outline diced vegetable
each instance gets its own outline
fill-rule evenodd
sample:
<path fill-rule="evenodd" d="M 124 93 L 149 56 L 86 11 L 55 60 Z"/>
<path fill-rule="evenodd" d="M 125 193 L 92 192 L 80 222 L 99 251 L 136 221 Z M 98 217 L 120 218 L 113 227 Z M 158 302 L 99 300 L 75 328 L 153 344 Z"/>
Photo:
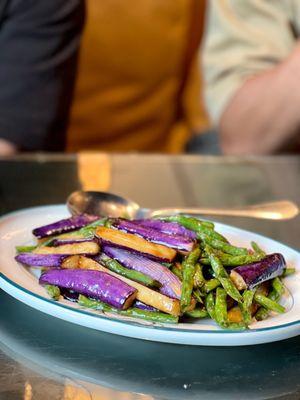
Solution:
<path fill-rule="evenodd" d="M 85 269 L 93 269 L 101 271 L 106 272 L 111 275 L 114 276 L 127 283 L 131 286 L 137 289 L 137 293 L 136 298 L 142 302 L 151 306 L 159 310 L 175 316 L 177 316 L 180 314 L 180 310 L 179 301 L 168 297 L 136 282 L 128 279 L 115 273 L 98 263 L 96 261 L 86 257 L 80 256 L 79 267 Z"/>
<path fill-rule="evenodd" d="M 98 237 L 103 244 L 108 244 L 112 246 L 129 250 L 153 259 L 162 261 L 171 262 L 175 258 L 176 254 L 175 250 L 162 245 L 153 243 L 146 240 L 133 234 L 127 233 L 113 229 L 104 227 L 98 227 L 96 231 L 96 237 Z"/>
<path fill-rule="evenodd" d="M 242 322 L 243 320 L 242 312 L 239 306 L 236 306 L 232 308 L 228 311 L 228 318 L 229 322 L 238 323 Z"/>
<path fill-rule="evenodd" d="M 231 271 L 230 276 L 236 287 L 240 290 L 248 288 L 251 289 L 263 282 L 274 278 L 282 274 L 286 265 L 284 258 L 281 254 L 275 253 L 265 257 L 265 258 L 260 261 L 241 266 L 235 268 Z"/>
<path fill-rule="evenodd" d="M 176 276 L 166 267 L 161 264 L 154 261 L 146 258 L 142 256 L 131 253 L 125 250 L 112 247 L 111 246 L 103 245 L 101 250 L 108 256 L 116 260 L 124 266 L 130 269 L 141 272 L 146 275 L 159 282 L 162 285 L 159 289 L 160 292 L 170 297 L 180 299 L 181 293 L 181 283 L 177 276 Z"/>
<path fill-rule="evenodd" d="M 60 245 L 61 246 L 52 247 L 44 246 L 36 248 L 33 252 L 33 253 L 38 254 L 78 254 L 95 255 L 99 253 L 100 249 L 99 244 L 95 242 L 91 241 L 85 241 L 77 243 Z"/>
<path fill-rule="evenodd" d="M 69 218 L 65 219 L 37 228 L 33 230 L 33 234 L 38 238 L 44 238 L 49 236 L 58 235 L 62 233 L 67 232 L 73 231 L 79 228 L 81 228 L 99 219 L 98 216 L 83 214 L 81 215 L 73 216 Z"/>
<path fill-rule="evenodd" d="M 43 285 L 53 285 L 72 290 L 79 293 L 107 303 L 119 309 L 126 309 L 132 304 L 137 294 L 137 290 L 119 279 L 104 272 L 93 270 L 63 269 L 52 269 L 42 274 L 39 281 Z"/>
<path fill-rule="evenodd" d="M 195 241 L 185 236 L 181 236 L 173 234 L 169 234 L 159 231 L 148 226 L 145 226 L 135 222 L 123 219 L 116 219 L 113 224 L 117 229 L 124 231 L 128 233 L 136 234 L 151 242 L 167 246 L 183 252 L 188 252 L 192 251 L 195 245 Z"/>

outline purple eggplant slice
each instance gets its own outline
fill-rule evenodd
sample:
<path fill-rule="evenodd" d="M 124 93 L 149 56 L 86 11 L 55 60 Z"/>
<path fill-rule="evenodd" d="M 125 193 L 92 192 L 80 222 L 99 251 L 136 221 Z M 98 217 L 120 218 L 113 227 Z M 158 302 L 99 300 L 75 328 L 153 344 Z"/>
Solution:
<path fill-rule="evenodd" d="M 64 299 L 68 300 L 72 302 L 77 302 L 79 297 L 79 293 L 74 292 L 74 291 L 63 288 L 61 288 L 60 291 L 61 295 L 65 298 Z"/>
<path fill-rule="evenodd" d="M 113 276 L 101 271 L 92 270 L 64 269 L 66 270 L 57 269 L 53 269 L 42 274 L 39 281 L 43 285 L 48 284 L 71 290 L 74 292 L 102 301 L 119 309 L 125 309 L 131 306 L 137 294 L 137 290 L 126 283 Z"/>
<path fill-rule="evenodd" d="M 174 235 L 182 236 L 190 239 L 191 240 L 196 240 L 197 236 L 195 232 L 188 229 L 184 227 L 176 222 L 169 222 L 160 220 L 150 219 L 145 219 L 141 220 L 137 220 L 131 221 L 142 226 L 154 229 L 167 234 Z"/>
<path fill-rule="evenodd" d="M 17 261 L 22 264 L 33 267 L 50 267 L 59 268 L 63 262 L 65 260 L 70 256 L 67 254 L 42 254 L 24 253 L 20 253 L 15 257 L 16 261 Z"/>
<path fill-rule="evenodd" d="M 140 308 L 138 309 L 149 311 L 157 311 L 155 312 L 160 311 L 154 307 L 153 307 L 142 302 L 138 300 L 135 300 L 134 304 L 133 302 L 133 307 Z"/>
<path fill-rule="evenodd" d="M 65 219 L 37 228 L 33 230 L 33 235 L 40 239 L 51 236 L 61 234 L 66 232 L 70 232 L 83 227 L 99 219 L 99 217 L 93 215 L 83 214 L 81 215 L 73 216 L 69 218 Z"/>
<path fill-rule="evenodd" d="M 70 239 L 72 238 L 69 238 L 65 239 L 55 239 L 51 242 L 51 246 L 55 247 L 64 245 L 77 244 L 87 242 L 93 242 L 94 240 L 94 238 L 77 238 Z"/>
<path fill-rule="evenodd" d="M 157 281 L 163 285 L 159 288 L 159 292 L 165 295 L 176 299 L 180 299 L 181 293 L 181 283 L 178 277 L 171 272 L 168 268 L 159 263 L 149 259 L 140 255 L 135 254 L 129 251 L 106 245 L 103 245 L 102 248 L 103 253 L 119 262 L 122 265 L 126 267 L 143 273 L 149 276 Z M 101 255 L 100 260 L 101 262 Z"/>
<path fill-rule="evenodd" d="M 121 231 L 121 230 L 104 227 L 101 226 L 96 229 L 95 237 L 100 241 L 101 245 L 107 244 L 114 247 L 125 249 L 138 254 L 142 254 L 146 257 L 164 262 L 172 262 L 176 255 L 176 250 L 166 246 L 150 242 L 143 238 L 137 235 Z"/>
<path fill-rule="evenodd" d="M 73 255 L 77 254 L 94 255 L 98 253 L 100 249 L 99 244 L 93 241 L 86 241 L 81 242 L 77 242 L 70 244 L 65 244 L 57 246 L 45 246 L 37 247 L 32 253 L 39 254 L 66 254 Z"/>
<path fill-rule="evenodd" d="M 245 265 L 239 266 L 233 269 L 230 274 L 231 279 L 239 290 L 246 289 L 251 289 L 260 284 L 266 281 L 274 278 L 281 275 L 283 271 L 286 266 L 285 260 L 282 254 L 276 253 L 265 256 L 266 257 L 259 261 L 255 262 Z"/>
<path fill-rule="evenodd" d="M 188 252 L 192 251 L 195 245 L 195 241 L 190 239 L 186 237 L 173 234 L 168 234 L 157 230 L 150 227 L 143 226 L 136 222 L 123 219 L 118 219 L 114 221 L 113 226 L 120 230 L 125 231 L 125 232 L 138 235 L 147 240 L 154 243 L 162 245 L 181 251 Z"/>

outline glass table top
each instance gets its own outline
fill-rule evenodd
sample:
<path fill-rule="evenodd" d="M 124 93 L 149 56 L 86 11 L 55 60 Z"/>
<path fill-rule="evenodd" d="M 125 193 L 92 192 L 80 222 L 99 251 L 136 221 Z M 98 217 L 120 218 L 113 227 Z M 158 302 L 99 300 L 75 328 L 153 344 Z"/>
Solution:
<path fill-rule="evenodd" d="M 255 346 L 231 347 L 197 347 L 155 343 L 103 333 L 68 323 L 34 310 L 0 291 L 0 400 L 59 400 L 112 399 L 116 400 L 151 399 L 300 399 L 300 336 L 284 341 Z M 300 157 L 252 157 L 241 159 L 235 158 L 188 156 L 83 154 L 77 155 L 29 155 L 0 160 L 0 213 L 4 214 L 10 211 L 38 205 L 63 203 L 70 192 L 77 189 L 110 191 L 132 199 L 144 207 L 193 206 L 236 206 L 280 199 L 288 199 L 300 203 Z M 266 235 L 298 249 L 300 245 L 299 217 L 289 221 L 267 221 L 241 218 L 219 217 L 213 219 Z"/>

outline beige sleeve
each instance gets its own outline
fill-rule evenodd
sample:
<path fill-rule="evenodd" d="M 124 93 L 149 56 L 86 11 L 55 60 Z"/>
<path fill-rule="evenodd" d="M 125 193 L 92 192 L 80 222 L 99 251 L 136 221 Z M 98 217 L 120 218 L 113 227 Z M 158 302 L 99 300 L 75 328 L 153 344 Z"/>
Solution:
<path fill-rule="evenodd" d="M 270 68 L 287 57 L 293 48 L 296 42 L 292 27 L 293 11 L 293 0 L 210 0 L 202 56 L 202 62 L 204 74 L 204 91 L 207 108 L 213 123 L 217 125 L 224 109 L 232 97 L 248 78 Z"/>

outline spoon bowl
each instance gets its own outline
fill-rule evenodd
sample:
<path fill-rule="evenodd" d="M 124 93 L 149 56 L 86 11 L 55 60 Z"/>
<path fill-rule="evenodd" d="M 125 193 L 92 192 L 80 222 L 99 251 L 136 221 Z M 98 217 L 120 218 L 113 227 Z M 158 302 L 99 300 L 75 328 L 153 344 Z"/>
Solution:
<path fill-rule="evenodd" d="M 140 209 L 139 205 L 134 202 L 117 195 L 108 192 L 88 191 L 78 191 L 71 193 L 67 200 L 67 206 L 72 215 L 76 215 L 85 213 L 93 215 L 97 215 L 105 217 L 114 217 L 112 218 L 122 217 L 131 219 L 135 219 Z"/>
<path fill-rule="evenodd" d="M 121 217 L 131 219 L 141 219 L 155 217 L 161 217 L 171 215 L 183 214 L 194 215 L 211 215 L 230 216 L 247 217 L 276 220 L 286 220 L 296 217 L 299 213 L 299 209 L 296 204 L 290 201 L 286 200 L 244 206 L 236 208 L 169 208 L 153 209 L 142 208 L 136 203 L 114 194 L 108 192 L 86 191 L 75 191 L 67 198 L 67 206 L 72 215 L 87 213 L 104 217 Z"/>

